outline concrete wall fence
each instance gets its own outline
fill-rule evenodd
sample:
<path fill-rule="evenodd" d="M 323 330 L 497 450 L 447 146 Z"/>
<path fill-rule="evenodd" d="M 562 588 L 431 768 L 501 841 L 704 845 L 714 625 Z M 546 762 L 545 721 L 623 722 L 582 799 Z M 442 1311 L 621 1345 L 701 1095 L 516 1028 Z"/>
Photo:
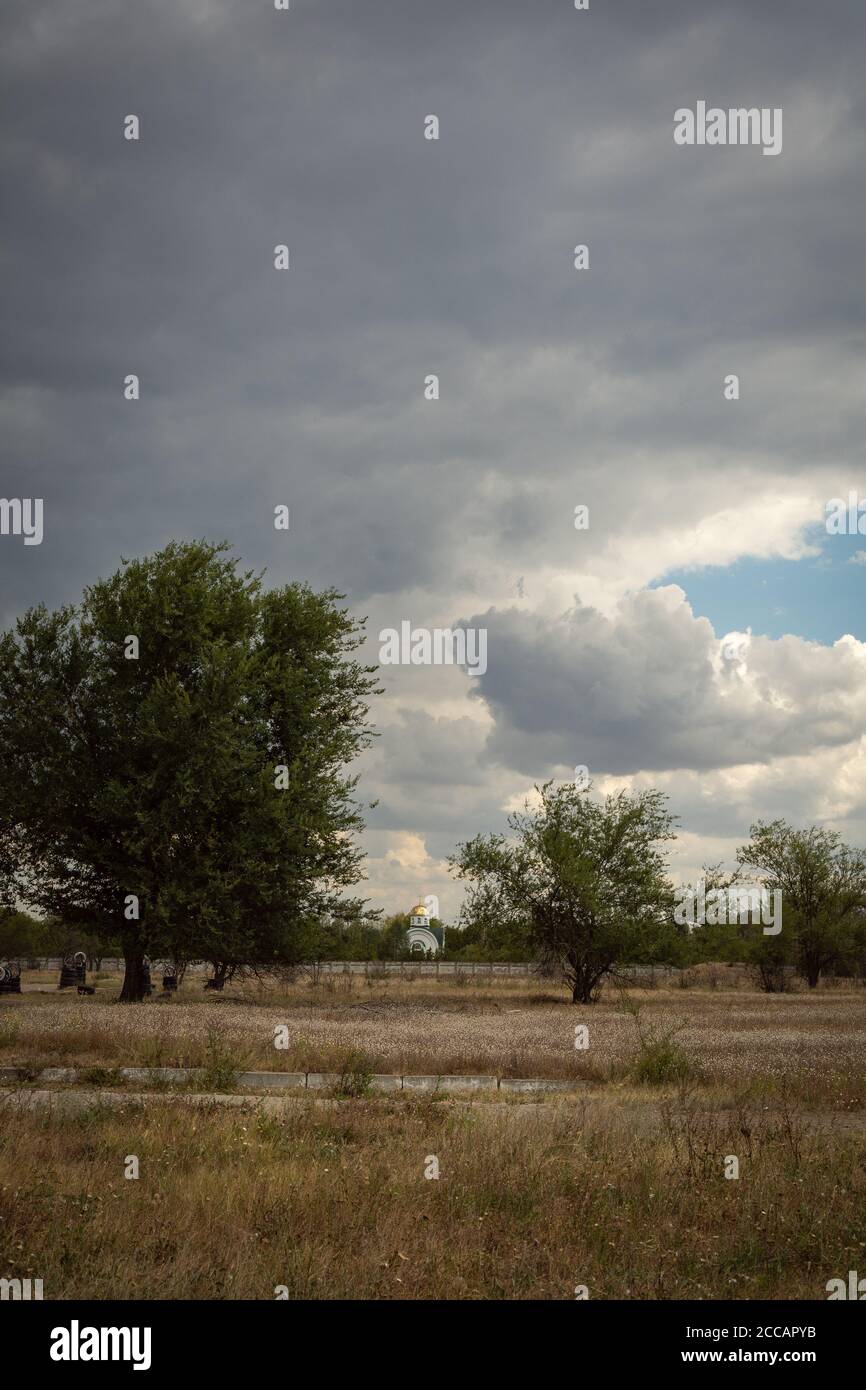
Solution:
<path fill-rule="evenodd" d="M 438 961 L 373 961 L 325 961 L 297 967 L 299 975 L 308 978 L 318 975 L 357 975 L 376 978 L 393 975 L 409 979 L 429 976 L 440 978 L 459 976 L 495 978 L 500 977 L 523 978 L 537 974 L 537 966 L 531 962 L 517 963 L 450 960 Z M 623 969 L 622 973 L 630 977 L 663 980 L 681 973 L 678 967 L 657 966 L 635 966 Z M 59 972 L 62 962 L 60 958 L 43 958 L 39 960 L 21 961 L 24 968 Z M 102 973 L 123 974 L 124 963 L 123 959 L 101 958 L 99 969 Z M 210 976 L 211 968 L 207 963 L 195 962 L 187 968 L 186 975 Z M 154 981 L 158 980 L 162 962 L 155 962 L 152 967 Z"/>
<path fill-rule="evenodd" d="M 306 975 L 358 974 L 368 976 L 391 974 L 410 977 L 425 975 L 482 975 L 523 976 L 534 973 L 536 967 L 531 963 L 497 963 L 466 961 L 323 961 L 298 967 L 299 973 Z M 60 958 L 43 958 L 39 960 L 21 961 L 24 968 L 46 970 L 60 970 L 62 962 Z M 100 959 L 99 969 L 106 973 L 123 973 L 124 959 L 105 958 Z M 186 974 L 211 974 L 211 968 L 207 963 L 197 962 L 188 966 Z M 155 976 L 162 961 L 152 964 L 152 970 Z"/>

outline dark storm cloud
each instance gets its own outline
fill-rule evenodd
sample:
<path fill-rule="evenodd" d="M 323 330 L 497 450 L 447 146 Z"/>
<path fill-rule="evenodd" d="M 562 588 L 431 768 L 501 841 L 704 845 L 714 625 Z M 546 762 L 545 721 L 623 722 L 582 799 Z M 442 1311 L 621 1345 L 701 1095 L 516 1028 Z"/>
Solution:
<path fill-rule="evenodd" d="M 709 769 L 730 767 L 849 744 L 866 732 L 866 691 L 861 650 L 850 638 L 829 648 L 792 637 L 751 639 L 741 661 L 721 658 L 720 645 L 708 620 L 695 617 L 678 586 L 642 592 L 623 600 L 610 620 L 586 606 L 550 621 L 517 612 L 491 612 L 471 618 L 471 626 L 487 628 L 489 669 L 477 679 L 477 695 L 487 704 L 496 723 L 487 748 L 497 762 L 532 775 L 551 766 L 585 764 L 595 773 L 631 774 L 646 770 Z"/>
<path fill-rule="evenodd" d="M 727 344 L 769 343 L 860 331 L 863 180 L 850 180 L 846 159 L 863 150 L 863 12 L 857 4 L 601 4 L 583 16 L 556 2 L 303 4 L 280 16 L 266 3 L 116 3 L 86 0 L 65 7 L 29 0 L 6 5 L 2 65 L 7 286 L 3 387 L 6 495 L 45 495 L 47 537 L 35 560 L 7 541 L 0 549 L 6 613 L 37 597 L 72 597 L 97 568 L 180 535 L 231 535 L 249 561 L 347 588 L 353 597 L 441 583 L 443 565 L 467 574 L 465 523 L 472 527 L 478 564 L 501 540 L 542 544 L 566 447 L 581 468 L 623 444 L 755 443 L 753 403 L 725 418 L 715 396 Z M 673 108 L 702 94 L 724 104 L 786 105 L 785 153 L 775 161 L 751 151 L 677 151 L 671 138 Z M 539 349 L 576 353 L 568 400 L 522 399 L 523 365 Z M 801 393 L 800 370 L 762 381 L 762 404 L 784 418 Z M 580 397 L 599 369 L 615 374 L 623 410 L 594 410 Z M 863 420 L 834 412 L 824 440 L 838 456 Z M 538 480 L 542 502 L 509 513 L 508 492 Z M 291 540 L 269 528 L 273 505 L 284 500 L 294 509 Z M 419 393 L 427 371 L 441 373 L 444 399 L 426 410 Z M 574 242 L 590 243 L 593 269 L 583 278 L 570 269 Z M 123 403 L 119 385 L 127 370 L 141 374 L 143 401 Z M 122 117 L 132 111 L 143 119 L 139 145 L 121 139 Z M 807 155 L 822 110 L 832 125 L 820 156 Z M 293 268 L 282 277 L 272 269 L 272 247 L 287 241 Z M 439 144 L 422 141 L 422 118 L 434 111 L 443 123 Z M 792 423 L 789 442 L 812 462 L 815 441 Z M 646 402 L 630 403 L 642 380 L 669 372 Z M 478 480 L 492 469 L 505 491 L 493 504 Z M 696 357 L 714 381 L 711 394 L 694 374 Z M 464 532 L 455 536 L 454 510 L 464 504 Z"/>

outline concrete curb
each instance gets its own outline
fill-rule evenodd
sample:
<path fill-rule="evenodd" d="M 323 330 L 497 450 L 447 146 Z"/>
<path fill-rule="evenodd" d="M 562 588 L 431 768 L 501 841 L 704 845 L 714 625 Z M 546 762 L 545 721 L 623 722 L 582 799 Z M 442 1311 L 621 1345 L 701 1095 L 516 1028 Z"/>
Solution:
<path fill-rule="evenodd" d="M 438 1092 L 452 1092 L 456 1090 L 496 1090 L 498 1086 L 498 1078 L 493 1076 L 464 1075 L 406 1075 L 402 1078 L 404 1090 L 416 1090 Z"/>
<path fill-rule="evenodd" d="M 412 1091 L 435 1093 L 470 1091 L 526 1093 L 541 1093 L 551 1091 L 574 1091 L 581 1088 L 580 1081 L 540 1078 L 501 1078 L 491 1075 L 466 1075 L 374 1074 L 369 1080 L 369 1090 L 383 1092 Z M 250 1071 L 237 1074 L 234 1084 L 239 1088 L 257 1090 L 337 1090 L 343 1078 L 340 1073 Z M 101 1069 L 130 1081 L 149 1083 L 161 1082 L 178 1085 L 201 1080 L 206 1075 L 203 1068 L 123 1067 Z M 27 1067 L 0 1067 L 0 1083 L 30 1080 L 41 1083 L 93 1081 L 93 1072 L 97 1069 L 47 1068 L 37 1072 Z"/>

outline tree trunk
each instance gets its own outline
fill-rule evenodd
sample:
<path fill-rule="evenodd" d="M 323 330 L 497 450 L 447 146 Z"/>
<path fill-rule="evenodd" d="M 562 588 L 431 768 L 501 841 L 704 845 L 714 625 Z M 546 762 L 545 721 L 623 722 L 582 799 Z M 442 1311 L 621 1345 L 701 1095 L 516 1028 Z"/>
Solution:
<path fill-rule="evenodd" d="M 125 973 L 120 998 L 121 1002 L 141 1002 L 147 995 L 143 950 L 139 947 L 124 946 Z"/>
<path fill-rule="evenodd" d="M 798 962 L 798 972 L 807 982 L 810 989 L 816 988 L 819 982 L 822 971 L 822 960 L 819 952 L 808 949 L 801 951 Z"/>
<path fill-rule="evenodd" d="M 599 966 L 591 961 L 570 961 L 565 971 L 565 979 L 572 988 L 572 1004 L 592 1004 L 597 1001 L 599 987 L 607 972 L 607 968 Z"/>

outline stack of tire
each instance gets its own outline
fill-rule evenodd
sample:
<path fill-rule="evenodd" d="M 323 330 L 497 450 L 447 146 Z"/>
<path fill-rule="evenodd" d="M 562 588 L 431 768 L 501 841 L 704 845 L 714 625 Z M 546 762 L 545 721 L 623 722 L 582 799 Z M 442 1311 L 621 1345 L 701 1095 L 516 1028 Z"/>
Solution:
<path fill-rule="evenodd" d="M 0 994 L 21 994 L 20 966 L 19 962 L 0 962 Z"/>
<path fill-rule="evenodd" d="M 86 982 L 86 957 L 84 952 L 79 951 L 65 957 L 62 963 L 58 988 L 61 989 L 84 986 Z"/>

